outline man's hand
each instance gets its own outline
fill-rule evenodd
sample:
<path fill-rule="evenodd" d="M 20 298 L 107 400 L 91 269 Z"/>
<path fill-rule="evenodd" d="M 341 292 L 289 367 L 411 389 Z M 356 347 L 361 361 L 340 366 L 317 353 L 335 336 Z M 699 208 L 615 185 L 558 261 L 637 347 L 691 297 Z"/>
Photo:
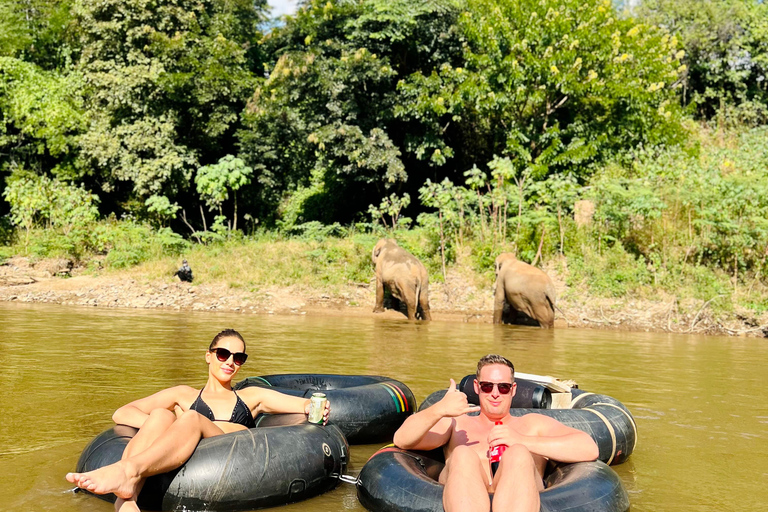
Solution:
<path fill-rule="evenodd" d="M 501 445 L 511 446 L 515 444 L 523 444 L 524 436 L 510 426 L 502 424 L 498 425 L 494 425 L 489 432 L 488 437 L 488 443 L 490 448 Z"/>
<path fill-rule="evenodd" d="M 469 405 L 466 394 L 458 390 L 454 380 L 450 378 L 450 384 L 444 397 L 436 404 L 440 413 L 444 417 L 457 417 L 472 412 L 480 412 L 480 406 Z"/>

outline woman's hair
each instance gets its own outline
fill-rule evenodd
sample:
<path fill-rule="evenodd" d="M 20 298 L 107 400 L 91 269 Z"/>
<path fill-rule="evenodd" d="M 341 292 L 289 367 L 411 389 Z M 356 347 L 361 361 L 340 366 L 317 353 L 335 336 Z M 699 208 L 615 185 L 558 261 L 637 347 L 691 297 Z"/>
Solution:
<path fill-rule="evenodd" d="M 238 339 L 243 342 L 244 348 L 243 350 L 245 351 L 245 346 L 246 344 L 244 339 L 240 333 L 233 329 L 225 329 L 215 335 L 212 341 L 209 346 L 209 351 L 212 351 L 217 346 L 219 341 L 223 338 L 230 337 L 234 337 Z"/>
<path fill-rule="evenodd" d="M 500 355 L 494 354 L 488 354 L 480 359 L 477 365 L 476 377 L 479 379 L 479 375 L 482 368 L 485 366 L 493 364 L 499 364 L 508 366 L 511 369 L 513 382 L 514 380 L 514 375 L 515 371 L 513 363 L 506 358 Z"/>

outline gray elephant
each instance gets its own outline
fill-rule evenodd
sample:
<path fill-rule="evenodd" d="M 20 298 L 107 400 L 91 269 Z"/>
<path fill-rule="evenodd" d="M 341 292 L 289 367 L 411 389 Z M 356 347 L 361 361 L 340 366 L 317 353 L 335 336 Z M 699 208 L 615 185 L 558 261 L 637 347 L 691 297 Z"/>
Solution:
<path fill-rule="evenodd" d="M 505 302 L 509 304 L 513 314 L 521 313 L 535 321 L 543 328 L 554 328 L 554 311 L 556 300 L 555 287 L 549 276 L 540 269 L 519 260 L 511 253 L 502 253 L 495 260 L 496 281 L 495 286 L 494 311 L 494 323 L 502 323 L 502 316 Z"/>
<path fill-rule="evenodd" d="M 372 312 L 376 313 L 384 311 L 384 287 L 388 288 L 393 297 L 405 303 L 407 310 L 407 315 L 410 320 L 414 320 L 419 312 L 422 319 L 429 321 L 431 317 L 428 299 L 428 275 L 426 269 L 419 260 L 398 245 L 394 239 L 382 239 L 377 242 L 372 252 L 372 262 L 375 268 L 376 286 L 376 304 Z"/>

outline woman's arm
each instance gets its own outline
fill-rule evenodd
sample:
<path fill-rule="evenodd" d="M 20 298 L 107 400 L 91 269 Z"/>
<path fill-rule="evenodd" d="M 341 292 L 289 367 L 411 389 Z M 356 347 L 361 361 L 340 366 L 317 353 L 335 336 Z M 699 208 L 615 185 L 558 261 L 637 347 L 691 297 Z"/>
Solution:
<path fill-rule="evenodd" d="M 258 387 L 249 387 L 239 391 L 241 397 L 249 407 L 254 415 L 261 413 L 279 414 L 284 413 L 296 413 L 309 414 L 310 399 L 283 394 L 277 391 Z M 324 415 L 324 423 L 327 423 L 329 412 L 330 414 L 330 401 L 327 400 Z"/>
<path fill-rule="evenodd" d="M 117 409 L 112 417 L 113 421 L 117 424 L 127 425 L 136 428 L 141 428 L 148 417 L 150 412 L 155 409 L 166 409 L 172 411 L 178 405 L 180 400 L 192 389 L 188 386 L 178 386 L 166 389 L 144 398 L 133 401 Z"/>

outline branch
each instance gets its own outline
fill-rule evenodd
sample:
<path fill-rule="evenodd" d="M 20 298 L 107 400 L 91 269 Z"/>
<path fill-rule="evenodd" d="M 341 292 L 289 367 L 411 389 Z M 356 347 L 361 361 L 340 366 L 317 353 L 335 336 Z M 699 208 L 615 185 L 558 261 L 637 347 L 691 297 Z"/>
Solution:
<path fill-rule="evenodd" d="M 192 236 L 196 238 L 199 244 L 202 244 L 202 242 L 198 235 L 196 235 L 196 230 L 191 226 L 187 220 L 186 216 L 185 209 L 182 209 L 182 219 L 184 223 L 191 231 Z"/>
<path fill-rule="evenodd" d="M 690 327 L 687 332 L 687 333 L 691 333 L 704 309 L 714 300 L 718 298 L 725 296 L 723 295 L 718 295 L 714 297 L 705 302 L 700 309 L 694 319 Z"/>

